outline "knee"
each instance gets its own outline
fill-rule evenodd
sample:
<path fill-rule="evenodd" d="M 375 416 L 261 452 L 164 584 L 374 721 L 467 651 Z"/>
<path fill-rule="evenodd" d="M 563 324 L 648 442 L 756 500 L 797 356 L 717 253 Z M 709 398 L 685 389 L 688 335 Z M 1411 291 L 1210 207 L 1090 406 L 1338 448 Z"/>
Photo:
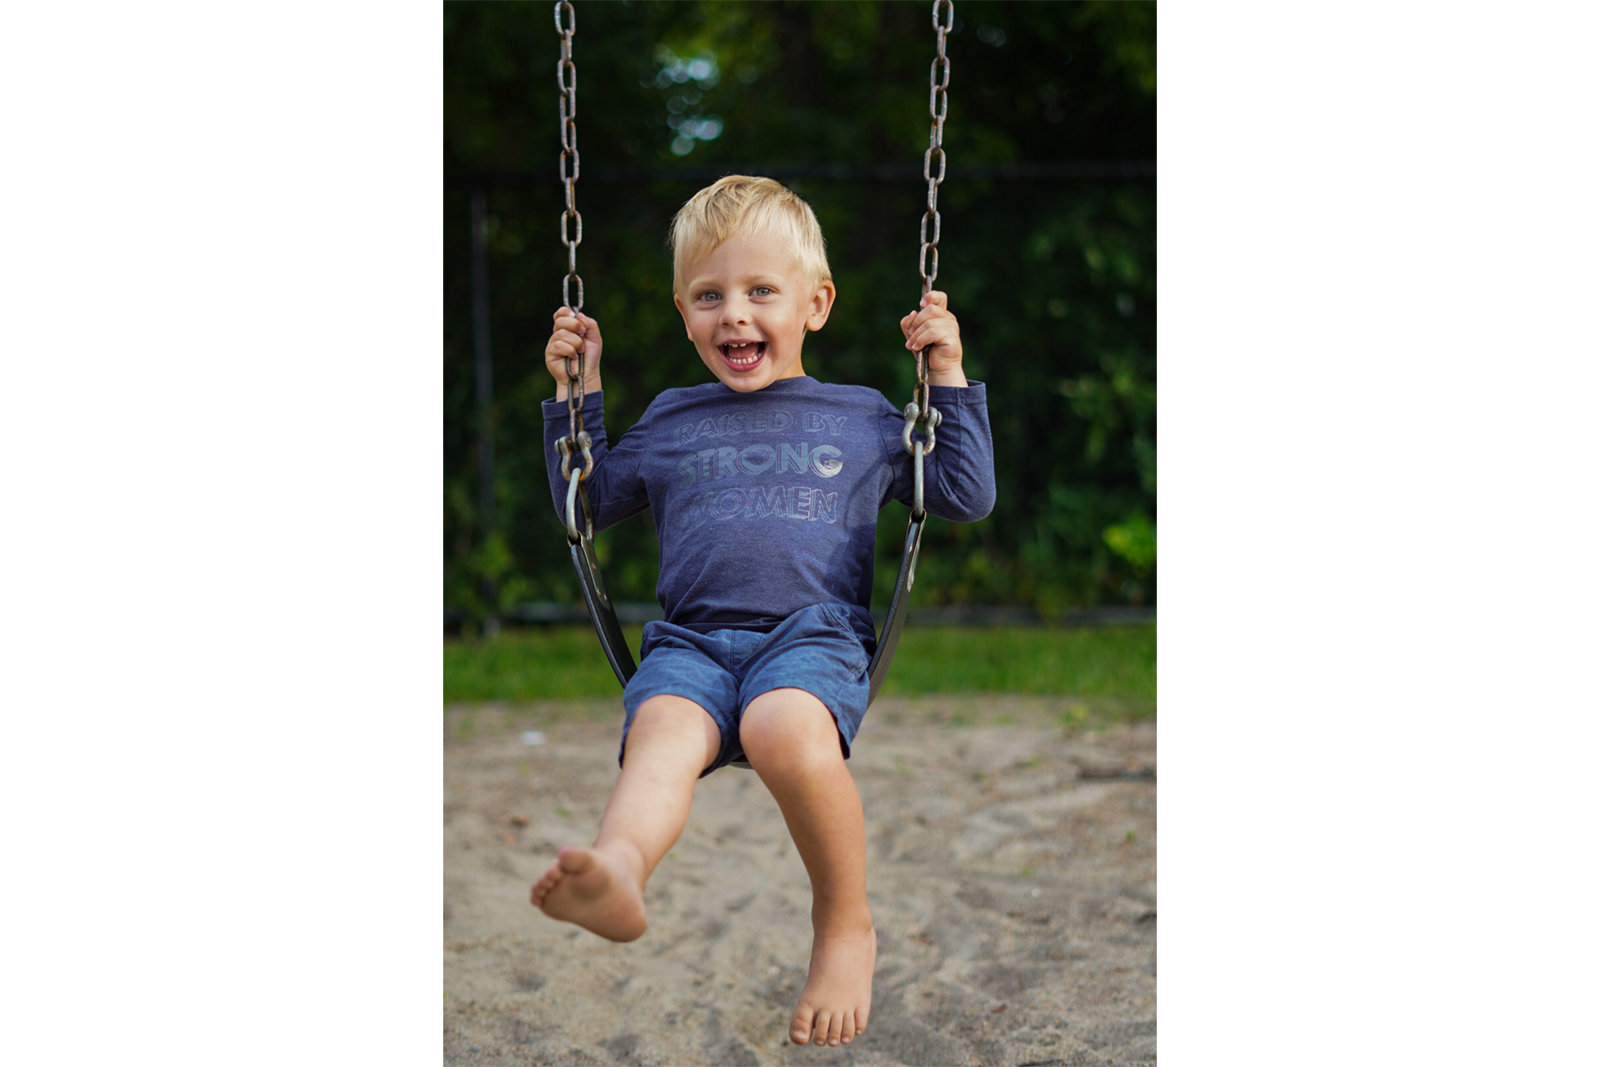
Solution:
<path fill-rule="evenodd" d="M 715 724 L 708 713 L 697 704 L 684 698 L 670 695 L 659 695 L 645 700 L 635 712 L 628 729 L 628 737 L 696 735 L 703 731 L 715 731 Z"/>
<path fill-rule="evenodd" d="M 838 763 L 843 759 L 840 737 L 831 713 L 816 697 L 802 691 L 793 691 L 793 695 L 780 695 L 782 690 L 760 696 L 746 708 L 739 727 L 740 743 L 750 764 L 760 772 L 763 768 L 805 770 L 819 763 Z"/>
<path fill-rule="evenodd" d="M 708 712 L 699 705 L 685 698 L 671 695 L 660 695 L 644 700 L 636 710 L 628 727 L 624 745 L 624 753 L 633 751 L 640 745 L 649 745 L 652 751 L 672 752 L 683 751 L 686 759 L 692 759 L 703 750 L 700 767 L 708 766 L 716 757 L 722 745 L 720 728 Z"/>
<path fill-rule="evenodd" d="M 630 732 L 650 731 L 662 727 L 671 727 L 685 718 L 688 712 L 682 706 L 680 700 L 665 696 L 655 696 L 644 701 L 635 712 L 630 727 Z"/>

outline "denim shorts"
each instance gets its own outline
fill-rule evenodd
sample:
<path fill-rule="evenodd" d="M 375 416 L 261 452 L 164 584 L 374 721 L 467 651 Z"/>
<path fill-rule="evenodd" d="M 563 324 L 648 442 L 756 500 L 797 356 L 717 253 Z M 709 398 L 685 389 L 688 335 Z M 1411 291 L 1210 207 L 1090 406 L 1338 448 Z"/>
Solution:
<path fill-rule="evenodd" d="M 720 730 L 722 742 L 717 758 L 701 776 L 744 756 L 738 729 L 745 707 L 759 695 L 778 688 L 799 688 L 817 697 L 834 716 L 846 760 L 869 699 L 868 655 L 844 608 L 826 603 L 804 608 L 767 633 L 741 630 L 723 630 L 701 633 L 662 621 L 648 623 L 644 629 L 640 665 L 624 691 L 625 717 L 623 747 L 637 709 L 650 697 L 667 694 L 688 698 L 708 712 Z"/>

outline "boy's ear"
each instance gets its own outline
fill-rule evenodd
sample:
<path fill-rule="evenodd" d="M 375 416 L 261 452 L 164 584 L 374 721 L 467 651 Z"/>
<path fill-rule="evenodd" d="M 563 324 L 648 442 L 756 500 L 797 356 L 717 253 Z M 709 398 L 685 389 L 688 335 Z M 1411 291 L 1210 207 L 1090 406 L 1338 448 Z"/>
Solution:
<path fill-rule="evenodd" d="M 678 294 L 674 293 L 673 298 L 674 303 L 684 321 L 686 337 L 693 342 L 693 336 L 690 331 L 686 313 L 681 298 Z"/>
<path fill-rule="evenodd" d="M 807 328 L 811 331 L 820 330 L 827 321 L 836 296 L 836 290 L 832 281 L 820 283 L 811 301 L 810 312 L 807 319 Z"/>

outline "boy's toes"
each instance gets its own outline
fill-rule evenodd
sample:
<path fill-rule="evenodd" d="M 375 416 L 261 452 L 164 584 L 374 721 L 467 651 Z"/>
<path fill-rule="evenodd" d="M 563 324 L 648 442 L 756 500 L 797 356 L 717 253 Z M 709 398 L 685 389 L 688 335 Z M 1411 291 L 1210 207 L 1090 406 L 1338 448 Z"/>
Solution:
<path fill-rule="evenodd" d="M 554 865 L 533 884 L 530 891 L 530 903 L 535 906 L 542 907 L 544 899 L 559 877 Z"/>
<path fill-rule="evenodd" d="M 791 1022 L 790 1038 L 793 1043 L 803 1045 L 810 1042 L 813 1028 L 813 1015 L 809 1007 L 802 1005 L 797 1011 Z"/>

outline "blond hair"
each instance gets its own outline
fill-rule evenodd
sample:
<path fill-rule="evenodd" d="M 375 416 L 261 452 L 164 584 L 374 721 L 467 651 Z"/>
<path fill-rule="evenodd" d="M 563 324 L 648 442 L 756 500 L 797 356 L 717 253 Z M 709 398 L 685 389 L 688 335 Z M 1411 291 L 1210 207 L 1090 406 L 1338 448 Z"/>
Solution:
<path fill-rule="evenodd" d="M 669 241 L 674 253 L 673 292 L 681 294 L 687 284 L 686 269 L 736 234 L 766 233 L 789 242 L 811 287 L 832 281 L 822 231 L 811 208 L 791 190 L 769 178 L 730 174 L 697 193 L 683 205 L 672 222 Z"/>

